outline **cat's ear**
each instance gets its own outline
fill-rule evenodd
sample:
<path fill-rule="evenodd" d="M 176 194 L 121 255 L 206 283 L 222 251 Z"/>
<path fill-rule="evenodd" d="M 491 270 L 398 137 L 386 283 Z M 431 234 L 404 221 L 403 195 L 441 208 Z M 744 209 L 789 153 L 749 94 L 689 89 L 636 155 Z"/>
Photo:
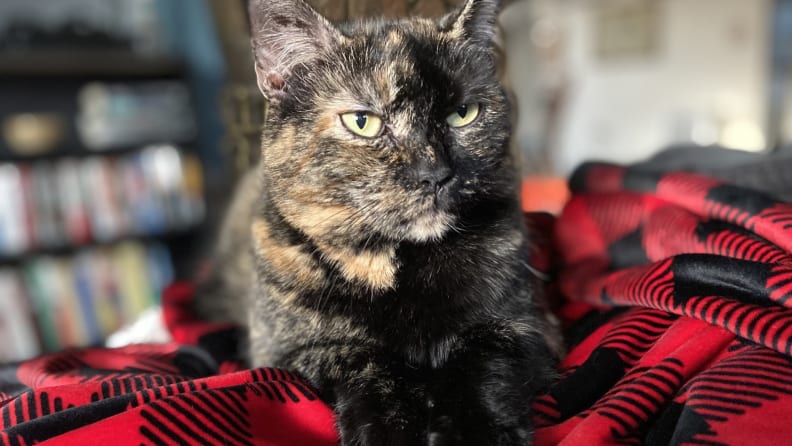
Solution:
<path fill-rule="evenodd" d="M 342 38 L 341 33 L 328 21 L 302 0 L 249 0 L 248 7 L 251 26 L 251 41 L 254 53 L 255 69 L 260 90 L 271 101 L 277 101 L 286 94 L 290 74 L 297 65 L 309 63 L 323 52 L 331 51 Z"/>
<path fill-rule="evenodd" d="M 500 0 L 464 0 L 461 6 L 455 11 L 440 19 L 440 29 L 453 37 L 467 40 L 477 45 L 487 48 L 492 46 L 496 30 L 496 23 L 501 4 Z"/>

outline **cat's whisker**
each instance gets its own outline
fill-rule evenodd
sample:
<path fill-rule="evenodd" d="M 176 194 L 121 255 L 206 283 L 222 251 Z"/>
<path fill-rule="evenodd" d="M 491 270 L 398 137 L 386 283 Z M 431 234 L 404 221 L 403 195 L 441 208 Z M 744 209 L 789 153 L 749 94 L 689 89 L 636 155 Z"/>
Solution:
<path fill-rule="evenodd" d="M 451 230 L 457 234 L 463 234 L 464 232 L 461 228 L 452 223 L 448 223 L 447 225 L 449 228 Z"/>

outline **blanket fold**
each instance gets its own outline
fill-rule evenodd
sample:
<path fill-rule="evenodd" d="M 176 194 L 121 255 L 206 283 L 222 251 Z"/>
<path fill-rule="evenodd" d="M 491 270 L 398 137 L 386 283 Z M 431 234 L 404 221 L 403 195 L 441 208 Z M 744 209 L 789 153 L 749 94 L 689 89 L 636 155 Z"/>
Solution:
<path fill-rule="evenodd" d="M 559 312 L 576 333 L 569 353 L 562 363 L 563 379 L 547 394 L 536 400 L 537 444 L 782 444 L 792 432 L 783 420 L 792 415 L 791 309 L 792 273 L 790 262 L 792 207 L 760 192 L 737 187 L 719 180 L 688 173 L 663 173 L 602 163 L 583 165 L 571 179 L 574 195 L 556 224 L 556 246 L 561 259 L 558 286 L 565 302 Z"/>

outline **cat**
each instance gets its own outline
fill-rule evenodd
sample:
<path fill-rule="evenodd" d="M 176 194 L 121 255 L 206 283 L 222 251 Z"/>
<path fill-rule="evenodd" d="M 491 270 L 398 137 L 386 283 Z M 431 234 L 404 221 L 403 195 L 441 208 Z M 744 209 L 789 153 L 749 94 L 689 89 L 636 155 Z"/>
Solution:
<path fill-rule="evenodd" d="M 517 176 L 509 148 L 510 136 L 509 101 L 495 74 L 493 42 L 498 0 L 466 0 L 455 12 L 438 19 L 363 20 L 334 26 L 301 0 L 249 0 L 252 40 L 258 86 L 269 103 L 259 165 L 241 184 L 227 219 L 217 254 L 218 274 L 205 284 L 198 307 L 208 317 L 230 317 L 247 326 L 249 359 L 253 366 L 277 366 L 300 373 L 335 410 L 342 445 L 525 445 L 531 443 L 530 398 L 554 379 L 553 328 L 543 316 L 538 300 L 539 286 L 528 265 L 529 240 L 517 194 Z"/>

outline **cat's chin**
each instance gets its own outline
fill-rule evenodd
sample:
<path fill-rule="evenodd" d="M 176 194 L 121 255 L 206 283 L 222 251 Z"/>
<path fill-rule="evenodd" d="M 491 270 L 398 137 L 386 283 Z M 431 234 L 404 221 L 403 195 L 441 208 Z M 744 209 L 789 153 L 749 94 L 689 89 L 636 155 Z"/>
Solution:
<path fill-rule="evenodd" d="M 418 243 L 422 243 L 436 241 L 440 240 L 451 228 L 455 221 L 455 217 L 447 212 L 443 211 L 437 211 L 433 212 L 428 212 L 415 219 L 411 223 L 407 229 L 405 237 L 407 240 Z"/>

